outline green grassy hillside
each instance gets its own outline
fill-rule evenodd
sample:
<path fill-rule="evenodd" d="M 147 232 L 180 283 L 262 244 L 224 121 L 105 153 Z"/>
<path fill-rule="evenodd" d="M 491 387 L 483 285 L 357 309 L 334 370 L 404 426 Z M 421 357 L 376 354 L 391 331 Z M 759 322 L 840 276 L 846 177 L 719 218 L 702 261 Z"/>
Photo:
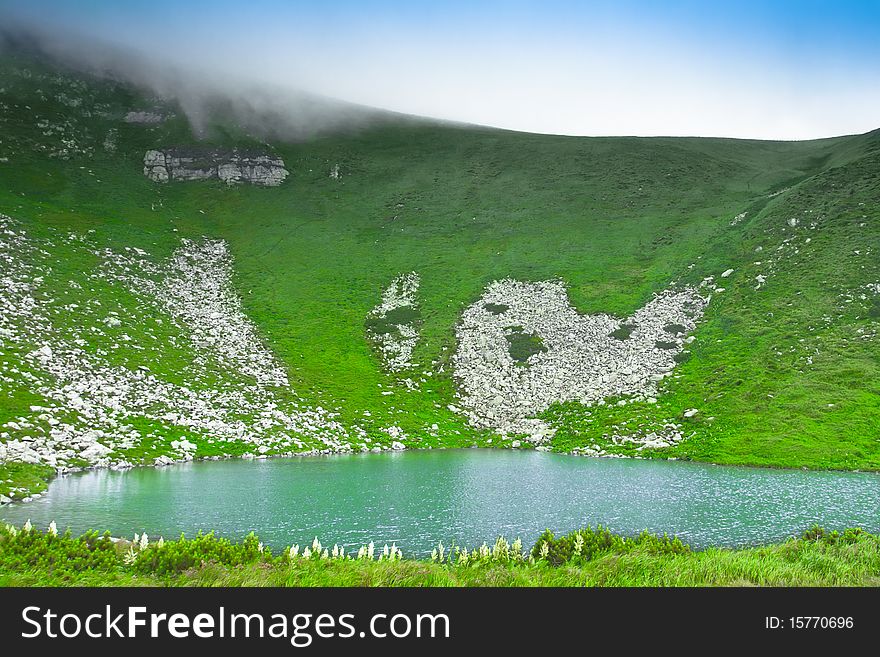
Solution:
<path fill-rule="evenodd" d="M 156 104 L 127 85 L 75 75 L 7 54 L 0 63 L 0 210 L 42 248 L 43 293 L 82 307 L 92 298 L 141 320 L 127 327 L 132 340 L 112 350 L 114 363 L 133 369 L 146 362 L 144 352 L 130 346 L 152 341 L 149 364 L 155 375 L 171 381 L 187 372 L 193 354 L 169 333 L 146 336 L 147 316 L 130 294 L 104 280 L 71 292 L 69 280 L 84 280 L 99 267 L 94 250 L 140 248 L 156 263 L 172 255 L 184 238 L 225 240 L 235 263 L 233 282 L 244 311 L 288 373 L 292 399 L 339 412 L 338 422 L 386 448 L 395 437 L 385 429 L 399 426 L 407 447 L 509 445 L 514 438 L 476 430 L 457 412 L 451 357 L 456 347 L 455 324 L 494 279 L 563 280 L 578 312 L 628 316 L 661 290 L 714 278 L 717 289 L 673 376 L 664 380 L 656 403 L 591 406 L 572 401 L 555 405 L 541 415 L 557 430 L 549 446 L 561 452 L 592 445 L 613 453 L 636 454 L 633 444 L 616 444 L 608 436 L 678 423 L 685 439 L 672 448 L 639 450 L 642 455 L 732 463 L 819 468 L 880 469 L 880 208 L 880 132 L 798 143 L 696 138 L 577 138 L 527 134 L 391 118 L 348 134 L 267 146 L 220 119 L 209 131 L 208 144 L 268 149 L 283 158 L 292 175 L 280 187 L 227 186 L 219 181 L 154 183 L 141 174 L 146 149 L 195 144 L 183 112 L 155 126 L 123 122 L 124 113 Z M 418 312 L 420 335 L 413 357 L 417 366 L 407 375 L 385 371 L 364 324 L 392 279 L 411 270 L 419 273 Z M 209 444 L 209 436 L 170 421 L 142 423 L 140 438 L 119 455 L 132 463 L 174 453 L 169 443 L 184 434 L 198 446 L 195 456 L 247 453 L 247 446 Z M 14 374 L 0 389 L 0 425 L 35 413 L 41 402 L 27 378 Z M 0 493 L 38 489 L 44 465 L 0 464 Z M 2 345 L 3 368 L 16 369 L 34 345 Z M 0 440 L 25 439 L 28 430 L 5 425 Z M 65 311 L 55 323 L 91 321 Z M 98 350 L 105 334 L 82 348 Z"/>

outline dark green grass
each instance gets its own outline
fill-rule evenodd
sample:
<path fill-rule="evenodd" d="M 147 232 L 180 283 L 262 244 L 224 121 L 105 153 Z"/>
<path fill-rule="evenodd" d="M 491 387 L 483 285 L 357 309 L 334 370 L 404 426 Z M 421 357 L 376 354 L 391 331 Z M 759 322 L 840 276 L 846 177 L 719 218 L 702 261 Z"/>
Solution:
<path fill-rule="evenodd" d="M 621 324 L 619 328 L 612 331 L 609 335 L 614 338 L 623 341 L 628 340 L 636 327 L 634 324 L 625 324 Z"/>
<path fill-rule="evenodd" d="M 487 311 L 493 314 L 498 315 L 502 314 L 508 310 L 509 306 L 502 304 L 488 303 L 483 306 Z"/>
<path fill-rule="evenodd" d="M 383 316 L 378 316 L 372 315 L 368 317 L 365 324 L 368 330 L 378 335 L 399 334 L 398 326 L 403 325 L 416 325 L 419 321 L 421 316 L 417 308 L 410 306 L 399 306 L 389 311 Z"/>
<path fill-rule="evenodd" d="M 528 364 L 528 359 L 532 356 L 547 351 L 547 347 L 544 346 L 543 339 L 537 334 L 524 332 L 522 327 L 516 326 L 514 327 L 508 327 L 505 336 L 508 343 L 510 355 L 517 365 L 524 366 Z"/>

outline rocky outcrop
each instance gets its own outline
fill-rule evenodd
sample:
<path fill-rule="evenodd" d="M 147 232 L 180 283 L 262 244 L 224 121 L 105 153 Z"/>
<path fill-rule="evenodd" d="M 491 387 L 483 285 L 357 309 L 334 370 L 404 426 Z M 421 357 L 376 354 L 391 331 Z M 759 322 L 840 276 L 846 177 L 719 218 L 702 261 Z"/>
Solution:
<path fill-rule="evenodd" d="M 230 151 L 185 149 L 148 150 L 144 157 L 144 175 L 156 182 L 167 182 L 171 180 L 180 180 L 184 181 L 218 179 L 228 184 L 247 183 L 263 186 L 278 186 L 290 175 L 281 158 L 261 153 L 248 153 L 235 150 Z"/>
<path fill-rule="evenodd" d="M 123 121 L 127 123 L 150 125 L 158 124 L 164 122 L 166 118 L 163 114 L 151 111 L 130 111 L 123 117 Z"/>

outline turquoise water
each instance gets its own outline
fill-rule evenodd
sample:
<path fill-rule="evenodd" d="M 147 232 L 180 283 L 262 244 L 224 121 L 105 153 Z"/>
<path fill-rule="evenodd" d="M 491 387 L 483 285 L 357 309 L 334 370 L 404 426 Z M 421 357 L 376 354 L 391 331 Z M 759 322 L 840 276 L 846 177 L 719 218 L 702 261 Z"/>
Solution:
<path fill-rule="evenodd" d="M 439 541 L 473 547 L 501 535 L 530 545 L 545 527 L 560 533 L 598 522 L 625 534 L 645 530 L 674 533 L 695 547 L 714 545 L 732 546 L 773 541 L 796 534 L 817 522 L 830 529 L 857 526 L 880 531 L 880 476 L 874 474 L 761 469 L 645 460 L 599 459 L 526 451 L 465 449 L 279 459 L 190 463 L 160 468 L 138 468 L 122 472 L 99 470 L 55 479 L 42 499 L 0 508 L 0 519 L 20 525 L 29 519 L 40 528 L 55 520 L 60 529 L 69 527 L 76 533 L 95 527 L 123 537 L 146 531 L 152 537 L 190 535 L 201 529 L 238 539 L 255 530 L 264 542 L 275 547 L 309 542 L 317 535 L 323 542 L 359 546 L 372 540 L 379 544 L 395 542 L 408 554 L 425 554 Z"/>

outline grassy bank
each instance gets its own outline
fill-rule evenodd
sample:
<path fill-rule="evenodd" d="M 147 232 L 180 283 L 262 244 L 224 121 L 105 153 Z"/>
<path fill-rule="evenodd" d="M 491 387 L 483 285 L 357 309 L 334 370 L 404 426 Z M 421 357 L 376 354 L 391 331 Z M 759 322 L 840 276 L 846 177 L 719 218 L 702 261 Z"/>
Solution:
<path fill-rule="evenodd" d="M 880 537 L 854 528 L 842 533 L 813 528 L 800 537 L 765 546 L 731 549 L 692 550 L 677 539 L 647 534 L 624 538 L 601 528 L 581 530 L 558 538 L 547 532 L 529 550 L 502 540 L 474 549 L 438 548 L 429 560 L 408 559 L 393 547 L 368 546 L 340 555 L 335 547 L 316 545 L 286 548 L 275 554 L 252 535 L 237 544 L 208 535 L 173 541 L 111 541 L 110 536 L 91 533 L 76 538 L 68 534 L 7 526 L 0 530 L 0 586 L 388 586 L 392 587 L 453 586 L 880 586 Z"/>

